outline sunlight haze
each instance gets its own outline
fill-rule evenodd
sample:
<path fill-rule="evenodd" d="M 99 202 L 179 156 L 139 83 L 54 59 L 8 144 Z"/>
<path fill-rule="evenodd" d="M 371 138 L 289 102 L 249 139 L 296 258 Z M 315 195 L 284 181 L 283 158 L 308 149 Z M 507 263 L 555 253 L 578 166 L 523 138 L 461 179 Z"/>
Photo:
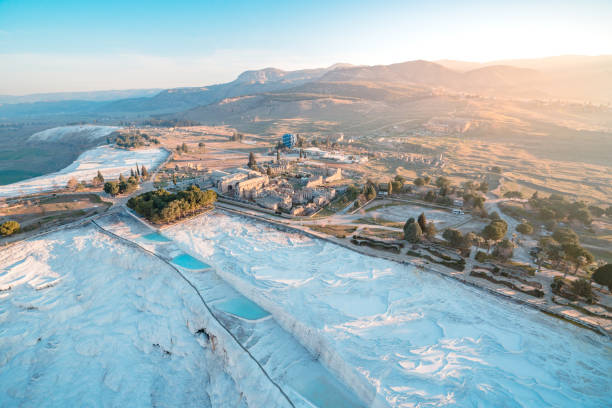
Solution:
<path fill-rule="evenodd" d="M 308 2 L 304 4 L 267 1 L 210 2 L 186 1 L 168 2 L 70 1 L 37 2 L 39 1 L 0 1 L 0 94 L 8 94 L 136 88 L 165 88 L 200 85 L 230 81 L 244 70 L 271 66 L 286 70 L 321 67 L 341 62 L 355 64 L 387 64 L 419 59 L 431 60 L 448 59 L 479 62 L 519 58 L 532 58 L 559 55 L 595 55 L 612 54 L 612 3 L 606 1 L 564 2 L 542 1 L 474 1 L 390 2 L 364 1 Z"/>

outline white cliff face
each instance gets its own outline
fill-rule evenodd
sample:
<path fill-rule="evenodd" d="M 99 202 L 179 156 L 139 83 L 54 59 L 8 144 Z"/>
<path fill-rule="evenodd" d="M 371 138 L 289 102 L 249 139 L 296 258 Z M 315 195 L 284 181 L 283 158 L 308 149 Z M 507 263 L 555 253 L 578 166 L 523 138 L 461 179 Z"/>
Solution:
<path fill-rule="evenodd" d="M 121 127 L 92 125 L 75 125 L 73 126 L 66 126 L 47 129 L 32 135 L 28 138 L 28 141 L 59 142 L 92 142 L 104 138 L 113 132 L 120 129 Z"/>
<path fill-rule="evenodd" d="M 0 197 L 10 197 L 37 193 L 66 187 L 69 180 L 73 177 L 79 181 L 85 181 L 90 182 L 99 170 L 106 179 L 116 179 L 120 174 L 129 175 L 130 169 L 143 165 L 150 170 L 155 168 L 163 162 L 168 154 L 165 150 L 156 148 L 129 150 L 120 149 L 107 146 L 101 146 L 83 152 L 72 164 L 57 172 L 41 176 L 7 185 L 0 186 Z"/>
<path fill-rule="evenodd" d="M 176 274 L 161 262 L 133 248 L 120 244 L 90 227 L 61 231 L 0 250 L 0 406 L 40 407 L 45 406 L 102 406 L 147 407 L 154 406 L 211 407 L 246 406 L 244 399 L 230 376 L 225 373 L 225 363 L 210 349 L 208 338 L 196 332 L 205 326 L 201 302 L 190 287 L 176 278 Z"/>
<path fill-rule="evenodd" d="M 215 267 L 219 274 L 241 292 L 270 312 L 285 329 L 291 332 L 366 401 L 374 392 L 390 406 L 517 406 L 598 407 L 608 405 L 608 391 L 612 386 L 612 348 L 608 341 L 594 333 L 428 272 L 376 258 L 371 258 L 338 246 L 298 234 L 283 232 L 245 218 L 214 213 L 163 231 L 188 251 Z"/>

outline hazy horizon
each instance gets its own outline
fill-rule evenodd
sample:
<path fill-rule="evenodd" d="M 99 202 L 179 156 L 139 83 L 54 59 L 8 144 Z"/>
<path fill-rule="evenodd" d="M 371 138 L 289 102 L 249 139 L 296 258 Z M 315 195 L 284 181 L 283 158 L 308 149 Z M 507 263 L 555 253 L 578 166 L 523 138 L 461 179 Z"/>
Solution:
<path fill-rule="evenodd" d="M 253 67 L 238 71 L 233 76 L 226 80 L 221 82 L 206 82 L 188 85 L 178 86 L 164 86 L 128 88 L 83 89 L 65 90 L 61 90 L 46 92 L 37 92 L 13 94 L 4 93 L 0 93 L 0 96 L 18 97 L 23 96 L 70 93 L 111 92 L 132 91 L 152 89 L 156 89 L 160 90 L 187 87 L 209 86 L 233 81 L 242 73 L 246 71 L 254 71 L 273 68 L 285 71 L 291 71 L 324 68 L 339 64 L 346 64 L 354 66 L 363 65 L 363 66 L 382 65 L 384 64 L 353 64 L 349 62 L 338 62 L 325 66 L 304 66 L 287 69 L 277 66 Z M 484 66 L 505 63 L 510 63 L 513 61 L 534 60 L 560 58 L 581 58 L 612 57 L 612 54 L 590 55 L 571 55 L 554 55 L 535 58 L 519 58 L 485 61 L 474 61 L 450 59 L 439 59 L 434 61 L 418 58 L 411 61 L 423 60 L 444 65 L 443 62 L 454 62 L 470 64 L 476 64 Z M 397 61 L 389 63 L 392 64 L 404 63 L 409 61 Z"/>
<path fill-rule="evenodd" d="M 525 1 L 515 3 L 470 1 L 462 4 L 441 0 L 423 4 L 395 1 L 382 7 L 371 0 L 356 3 L 344 1 L 329 3 L 288 4 L 271 1 L 237 2 L 230 5 L 211 2 L 182 1 L 171 5 L 160 2 L 86 2 L 58 1 L 48 5 L 29 1 L 7 1 L 0 4 L 0 94 L 19 95 L 38 93 L 181 87 L 228 82 L 245 70 L 272 67 L 288 70 L 322 67 L 342 62 L 358 65 L 379 65 L 420 59 L 434 61 L 442 59 L 479 62 L 565 55 L 612 55 L 612 29 L 608 23 L 612 18 L 612 5 L 608 2 L 593 0 L 581 3 L 540 1 L 536 3 Z"/>

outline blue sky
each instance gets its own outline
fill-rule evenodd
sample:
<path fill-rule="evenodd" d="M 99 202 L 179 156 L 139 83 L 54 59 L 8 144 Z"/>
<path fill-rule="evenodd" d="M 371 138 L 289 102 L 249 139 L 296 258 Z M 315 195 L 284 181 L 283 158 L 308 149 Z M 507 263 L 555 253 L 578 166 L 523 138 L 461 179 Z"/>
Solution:
<path fill-rule="evenodd" d="M 425 2 L 405 1 L 171 1 L 58 1 L 0 0 L 0 94 L 154 87 L 196 86 L 233 80 L 242 70 L 273 66 L 284 69 L 311 68 L 341 62 L 360 64 L 385 64 L 415 59 L 456 59 L 477 61 L 570 54 L 612 54 L 612 1 L 456 1 L 434 0 Z"/>

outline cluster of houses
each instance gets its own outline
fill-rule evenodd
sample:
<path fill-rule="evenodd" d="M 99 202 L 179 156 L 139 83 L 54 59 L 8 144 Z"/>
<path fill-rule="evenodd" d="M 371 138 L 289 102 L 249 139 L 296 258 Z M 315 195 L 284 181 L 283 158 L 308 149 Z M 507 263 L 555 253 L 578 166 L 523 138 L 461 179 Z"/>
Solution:
<path fill-rule="evenodd" d="M 256 170 L 241 168 L 237 168 L 226 172 L 222 171 L 215 171 L 211 176 L 212 183 L 220 194 L 233 199 L 256 204 L 269 210 L 276 211 L 282 211 L 297 216 L 311 215 L 317 212 L 331 201 L 336 195 L 336 189 L 327 185 L 342 179 L 341 169 L 337 169 L 330 174 L 311 174 L 306 178 L 306 174 L 298 175 L 291 182 L 286 178 L 274 178 L 265 173 Z"/>

